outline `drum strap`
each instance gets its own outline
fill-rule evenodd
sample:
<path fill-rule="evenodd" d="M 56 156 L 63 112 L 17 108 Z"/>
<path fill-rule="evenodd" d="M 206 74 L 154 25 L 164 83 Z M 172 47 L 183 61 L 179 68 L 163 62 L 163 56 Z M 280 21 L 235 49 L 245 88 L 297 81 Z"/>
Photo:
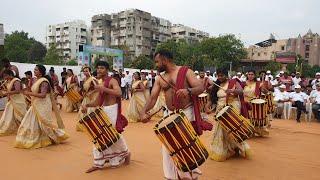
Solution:
<path fill-rule="evenodd" d="M 122 133 L 123 132 L 125 127 L 128 125 L 128 121 L 125 116 L 124 117 L 121 113 L 121 97 L 117 97 L 116 100 L 117 100 L 118 108 L 117 118 L 116 125 L 116 131 L 117 129 L 118 133 Z M 99 102 L 101 107 L 103 105 L 105 93 L 101 92 L 100 91 L 99 98 L 100 96 Z M 109 84 L 112 78 L 113 77 L 107 77 L 105 78 L 104 83 L 104 87 L 108 88 L 109 86 Z"/>
<path fill-rule="evenodd" d="M 195 121 L 193 121 L 191 122 L 194 129 L 198 135 L 201 135 L 203 132 L 203 130 L 212 130 L 213 127 L 212 124 L 202 120 L 200 112 L 200 107 L 198 97 L 194 95 L 192 95 L 191 98 L 193 103 L 194 111 L 194 115 Z M 189 68 L 186 66 L 182 66 L 179 70 L 177 77 L 176 84 L 176 88 L 177 90 L 182 89 L 184 88 L 184 84 L 186 77 L 187 72 Z M 173 102 L 173 104 L 176 109 L 180 109 L 182 108 L 179 102 L 179 100 L 175 93 L 174 95 Z"/>

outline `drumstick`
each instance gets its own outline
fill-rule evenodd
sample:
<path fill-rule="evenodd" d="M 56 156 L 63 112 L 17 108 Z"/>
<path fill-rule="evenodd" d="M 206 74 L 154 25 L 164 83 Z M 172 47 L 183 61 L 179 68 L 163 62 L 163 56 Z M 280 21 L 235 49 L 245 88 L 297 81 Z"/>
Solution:
<path fill-rule="evenodd" d="M 225 89 L 224 88 L 213 81 L 212 81 L 214 85 L 215 85 L 225 91 L 228 91 Z"/>
<path fill-rule="evenodd" d="M 162 108 L 160 108 L 156 111 L 150 115 L 148 116 L 150 117 L 146 118 L 147 119 L 149 119 L 156 114 L 162 110 L 164 111 L 167 109 L 163 106 L 160 107 Z M 141 119 L 141 121 L 145 120 L 145 119 Z"/>

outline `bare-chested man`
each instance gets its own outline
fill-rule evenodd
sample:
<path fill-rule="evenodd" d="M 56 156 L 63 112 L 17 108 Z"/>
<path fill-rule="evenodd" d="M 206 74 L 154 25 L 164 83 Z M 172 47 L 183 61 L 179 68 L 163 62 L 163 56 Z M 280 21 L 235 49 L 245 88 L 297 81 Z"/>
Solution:
<path fill-rule="evenodd" d="M 19 77 L 19 71 L 17 67 L 18 66 L 12 65 L 11 66 L 9 59 L 5 58 L 1 60 L 4 68 L 1 70 L 0 75 L 2 78 L 4 70 L 8 69 L 9 70 L 13 71 L 14 73 L 14 77 L 20 78 Z"/>
<path fill-rule="evenodd" d="M 179 69 L 183 67 L 174 64 L 173 60 L 173 56 L 171 52 L 165 50 L 161 50 L 155 53 L 155 63 L 157 67 L 159 72 L 165 72 L 161 77 L 156 79 L 154 86 L 152 90 L 150 99 L 148 99 L 144 108 L 141 112 L 140 117 L 144 122 L 148 122 L 150 118 L 147 112 L 152 109 L 156 102 L 158 98 L 160 91 L 163 90 L 164 92 L 166 105 L 170 112 L 176 109 L 173 101 L 175 94 L 179 104 L 179 109 L 183 110 L 190 122 L 191 121 L 195 121 L 194 111 L 191 96 L 192 95 L 198 96 L 204 90 L 203 86 L 196 76 L 192 70 L 188 69 L 186 74 L 186 78 L 182 80 L 184 84 L 184 88 L 180 89 L 176 91 L 177 80 L 180 79 L 178 76 Z M 196 179 L 202 173 L 198 168 L 193 170 L 192 172 L 182 172 L 176 167 L 167 150 L 162 146 L 163 161 L 163 165 L 164 175 L 166 179 Z"/>
<path fill-rule="evenodd" d="M 108 74 L 109 64 L 103 61 L 99 61 L 96 65 L 97 73 L 98 78 L 103 80 L 103 84 L 95 85 L 94 88 L 101 92 L 97 99 L 94 103 L 82 106 L 82 111 L 83 113 L 87 112 L 87 109 L 93 107 L 102 106 L 103 111 L 107 114 L 112 124 L 118 132 L 122 131 L 124 127 L 118 127 L 119 116 L 118 112 L 119 104 L 119 98 L 121 98 L 121 89 L 116 79 L 109 77 Z M 125 140 L 121 134 L 119 139 L 116 143 L 109 147 L 104 151 L 100 152 L 94 147 L 93 149 L 94 165 L 89 169 L 85 172 L 89 173 L 96 170 L 102 169 L 107 162 L 110 167 L 117 167 L 124 163 L 129 165 L 130 159 L 130 153 L 126 144 Z"/>

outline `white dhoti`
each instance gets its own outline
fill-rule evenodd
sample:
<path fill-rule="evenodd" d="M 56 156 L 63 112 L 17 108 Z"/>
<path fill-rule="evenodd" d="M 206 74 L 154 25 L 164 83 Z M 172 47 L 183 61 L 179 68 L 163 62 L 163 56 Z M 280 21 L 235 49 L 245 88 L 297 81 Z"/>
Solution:
<path fill-rule="evenodd" d="M 120 165 L 124 162 L 126 157 L 129 153 L 129 151 L 126 143 L 122 135 L 120 133 L 120 138 L 116 143 L 104 150 L 105 151 L 99 152 L 98 150 L 94 145 L 93 149 L 94 165 L 96 167 L 103 168 L 106 163 L 110 166 L 116 166 Z M 110 106 L 105 106 L 102 108 L 109 118 L 113 126 L 114 127 L 115 127 L 118 113 L 118 106 L 119 105 L 115 104 Z"/>
<path fill-rule="evenodd" d="M 198 178 L 198 176 L 202 174 L 200 170 L 197 168 L 193 170 L 190 172 L 184 172 L 179 170 L 175 165 L 169 153 L 164 145 L 162 145 L 163 165 L 163 167 L 164 175 L 166 179 L 175 180 L 183 178 L 188 179 L 194 179 Z M 193 106 L 191 106 L 183 110 L 184 114 L 185 114 L 189 121 L 195 121 L 194 116 Z M 165 116 L 173 112 L 168 111 L 170 112 L 165 111 L 164 116 Z"/>

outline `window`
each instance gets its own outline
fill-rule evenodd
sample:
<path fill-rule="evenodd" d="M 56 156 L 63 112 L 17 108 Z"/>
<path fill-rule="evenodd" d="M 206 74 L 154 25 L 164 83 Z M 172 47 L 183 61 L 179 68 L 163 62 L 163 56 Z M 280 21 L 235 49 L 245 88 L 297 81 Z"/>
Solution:
<path fill-rule="evenodd" d="M 258 56 L 260 56 L 260 53 L 258 53 Z"/>
<path fill-rule="evenodd" d="M 284 51 L 285 50 L 285 46 L 281 46 L 281 50 Z"/>
<path fill-rule="evenodd" d="M 309 51 L 310 49 L 310 45 L 306 45 L 305 47 L 305 51 Z"/>
<path fill-rule="evenodd" d="M 268 55 L 267 54 L 267 52 L 264 52 L 264 56 Z"/>
<path fill-rule="evenodd" d="M 305 53 L 305 58 L 309 58 L 309 53 Z"/>

